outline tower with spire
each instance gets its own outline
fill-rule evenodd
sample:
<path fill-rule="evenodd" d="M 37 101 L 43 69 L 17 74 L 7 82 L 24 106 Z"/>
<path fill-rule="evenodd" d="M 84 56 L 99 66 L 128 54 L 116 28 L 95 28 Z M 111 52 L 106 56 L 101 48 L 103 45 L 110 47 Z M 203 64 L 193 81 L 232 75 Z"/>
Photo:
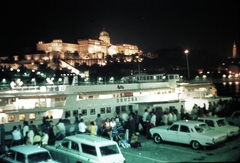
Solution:
<path fill-rule="evenodd" d="M 233 54 L 232 52 L 233 58 L 235 58 L 237 57 L 237 53 L 236 44 L 234 41 L 233 48 Z"/>

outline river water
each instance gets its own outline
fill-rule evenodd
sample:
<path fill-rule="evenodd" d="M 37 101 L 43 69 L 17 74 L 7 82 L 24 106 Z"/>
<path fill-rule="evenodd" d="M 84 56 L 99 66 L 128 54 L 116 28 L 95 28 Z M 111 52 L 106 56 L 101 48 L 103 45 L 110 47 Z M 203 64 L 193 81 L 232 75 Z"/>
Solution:
<path fill-rule="evenodd" d="M 231 82 L 222 82 L 214 83 L 215 87 L 216 85 L 217 91 L 218 96 L 227 96 L 239 98 L 240 96 L 240 81 L 235 81 Z"/>

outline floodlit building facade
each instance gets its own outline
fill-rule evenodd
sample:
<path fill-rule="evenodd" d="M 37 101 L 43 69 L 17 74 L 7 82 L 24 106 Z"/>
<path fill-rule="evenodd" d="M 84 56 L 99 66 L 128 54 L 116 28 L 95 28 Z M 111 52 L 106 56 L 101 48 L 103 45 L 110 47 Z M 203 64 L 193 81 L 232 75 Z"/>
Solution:
<path fill-rule="evenodd" d="M 119 44 L 113 45 L 112 43 L 111 45 L 109 33 L 104 30 L 100 32 L 99 39 L 80 39 L 76 42 L 79 44 L 65 43 L 60 39 L 56 40 L 51 41 L 53 42 L 47 43 L 42 42 L 44 41 L 39 41 L 36 46 L 38 51 L 43 51 L 50 54 L 49 59 L 56 58 L 64 59 L 66 61 L 70 64 L 73 65 L 76 63 L 82 64 L 84 63 L 90 66 L 94 64 L 104 65 L 105 63 L 105 59 L 106 55 L 123 54 L 126 56 L 126 60 L 130 62 L 131 55 L 134 54 L 142 55 L 142 53 L 138 48 L 138 46 L 129 44 Z"/>

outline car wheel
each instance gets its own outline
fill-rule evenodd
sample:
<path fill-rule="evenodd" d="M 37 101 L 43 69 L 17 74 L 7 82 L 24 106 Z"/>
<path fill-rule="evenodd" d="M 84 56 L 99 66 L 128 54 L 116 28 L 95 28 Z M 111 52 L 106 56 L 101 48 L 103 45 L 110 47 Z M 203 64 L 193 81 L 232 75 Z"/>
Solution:
<path fill-rule="evenodd" d="M 153 141 L 158 144 L 160 144 L 162 141 L 162 139 L 160 135 L 158 134 L 154 134 L 153 137 Z"/>
<path fill-rule="evenodd" d="M 192 141 L 191 143 L 191 147 L 196 150 L 200 149 L 201 148 L 201 144 L 200 143 L 196 141 Z"/>

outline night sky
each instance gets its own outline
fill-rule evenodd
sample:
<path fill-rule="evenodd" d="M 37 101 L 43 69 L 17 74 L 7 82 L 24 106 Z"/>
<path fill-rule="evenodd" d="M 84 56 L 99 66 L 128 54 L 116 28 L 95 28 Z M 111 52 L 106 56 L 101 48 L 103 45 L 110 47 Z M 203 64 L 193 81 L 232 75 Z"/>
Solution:
<path fill-rule="evenodd" d="M 7 1 L 1 1 L 1 22 L 0 39 L 1 55 L 16 54 L 19 47 L 34 47 L 38 41 L 50 42 L 54 39 L 61 39 L 65 42 L 70 43 L 77 43 L 77 39 L 81 39 L 88 38 L 97 39 L 104 26 L 110 36 L 112 44 L 123 43 L 127 43 L 137 45 L 144 53 L 157 51 L 156 49 L 181 47 L 196 50 L 202 50 L 221 56 L 231 56 L 233 43 L 236 42 L 239 54 L 240 45 L 239 39 L 240 35 L 239 30 L 239 4 L 238 0 L 65 0 L 9 0 Z"/>

